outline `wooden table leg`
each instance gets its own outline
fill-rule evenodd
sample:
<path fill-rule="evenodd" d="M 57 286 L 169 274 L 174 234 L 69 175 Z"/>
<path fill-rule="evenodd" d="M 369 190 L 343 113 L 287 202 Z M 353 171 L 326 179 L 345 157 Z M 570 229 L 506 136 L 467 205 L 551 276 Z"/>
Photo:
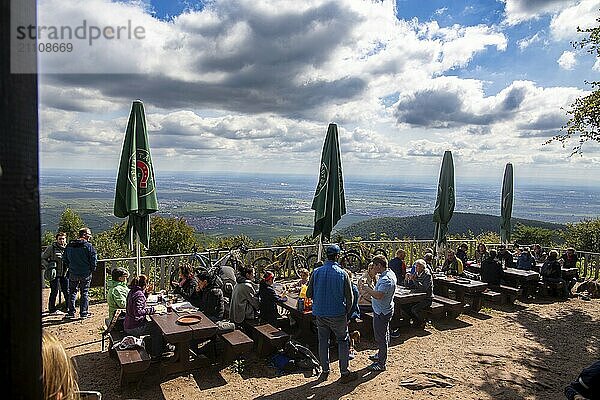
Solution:
<path fill-rule="evenodd" d="M 482 306 L 482 297 L 481 293 L 474 293 L 472 296 L 472 305 L 471 303 L 472 308 L 475 312 L 479 312 L 481 310 Z"/>
<path fill-rule="evenodd" d="M 173 359 L 162 362 L 161 369 L 164 376 L 186 372 L 200 368 L 208 363 L 208 358 L 198 356 L 191 360 L 190 346 L 190 342 L 179 342 L 174 344 L 175 346 L 175 354 Z"/>
<path fill-rule="evenodd" d="M 455 291 L 456 301 L 458 301 L 464 304 L 465 294 L 464 290 L 456 288 Z M 443 296 L 446 297 L 448 296 Z"/>

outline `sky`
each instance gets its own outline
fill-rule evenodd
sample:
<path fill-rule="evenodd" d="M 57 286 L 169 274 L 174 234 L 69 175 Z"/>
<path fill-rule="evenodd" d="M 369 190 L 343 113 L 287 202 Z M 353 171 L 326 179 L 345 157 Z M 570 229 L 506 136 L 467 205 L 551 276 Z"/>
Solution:
<path fill-rule="evenodd" d="M 585 143 L 582 156 L 569 157 L 574 143 L 542 145 L 567 122 L 566 109 L 577 98 L 590 93 L 586 81 L 600 80 L 600 60 L 570 44 L 584 37 L 576 29 L 595 26 L 600 15 L 600 0 L 481 0 L 477 1 L 399 0 L 394 1 L 328 0 L 216 0 L 203 2 L 176 0 L 121 1 L 97 0 L 38 0 L 38 27 L 97 27 L 108 35 L 92 40 L 91 29 L 84 39 L 68 38 L 72 52 L 39 52 L 40 168 L 117 169 L 132 100 L 141 99 L 145 105 L 149 138 L 155 171 L 214 171 L 318 174 L 319 159 L 328 123 L 338 123 L 345 176 L 412 177 L 438 176 L 444 150 L 452 150 L 457 178 L 501 180 L 506 162 L 513 162 L 516 179 L 600 184 L 600 143 Z M 47 30 L 38 34 L 38 42 L 51 41 Z M 136 26 L 142 34 L 131 36 Z M 113 36 L 123 26 L 120 37 Z"/>

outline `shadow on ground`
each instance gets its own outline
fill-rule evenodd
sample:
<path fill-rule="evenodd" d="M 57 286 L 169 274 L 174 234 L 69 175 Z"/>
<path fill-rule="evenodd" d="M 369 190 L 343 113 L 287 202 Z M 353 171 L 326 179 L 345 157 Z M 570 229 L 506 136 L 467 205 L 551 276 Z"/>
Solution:
<path fill-rule="evenodd" d="M 565 303 L 565 309 L 557 315 L 540 315 L 530 309 L 507 315 L 508 319 L 522 327 L 524 336 L 541 345 L 515 347 L 510 354 L 480 354 L 477 361 L 487 365 L 482 382 L 476 385 L 480 389 L 496 399 L 512 399 L 525 397 L 539 400 L 564 399 L 563 391 L 565 386 L 577 376 L 582 369 L 581 364 L 589 365 L 596 359 L 600 346 L 598 322 L 593 320 L 585 311 L 574 307 L 566 307 L 568 303 Z M 522 373 L 507 371 L 504 367 L 507 358 L 520 365 Z"/>
<path fill-rule="evenodd" d="M 259 396 L 255 399 L 269 400 L 308 399 L 338 399 L 352 392 L 356 387 L 373 379 L 378 374 L 368 371 L 365 367 L 363 369 L 356 371 L 359 377 L 355 381 L 348 383 L 341 383 L 337 380 L 331 377 L 326 381 L 322 382 L 315 378 L 315 379 L 299 386 L 288 388 L 272 394 Z"/>

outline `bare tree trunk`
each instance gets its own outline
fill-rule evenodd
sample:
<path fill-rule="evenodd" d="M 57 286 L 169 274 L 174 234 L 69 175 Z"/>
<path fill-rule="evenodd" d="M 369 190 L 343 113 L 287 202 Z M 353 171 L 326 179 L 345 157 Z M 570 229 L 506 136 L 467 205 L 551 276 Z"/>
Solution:
<path fill-rule="evenodd" d="M 11 74 L 11 36 L 16 36 L 16 29 L 11 31 L 11 11 L 24 15 L 35 24 L 35 0 L 0 0 L 0 63 L 1 67 L 0 96 L 2 103 L 0 107 L 0 311 L 2 319 L 0 327 L 0 359 L 2 363 L 3 392 L 7 399 L 42 399 L 41 368 L 41 310 L 40 233 L 38 168 L 37 76 L 33 74 Z M 35 62 L 36 56 L 34 52 L 30 59 Z"/>

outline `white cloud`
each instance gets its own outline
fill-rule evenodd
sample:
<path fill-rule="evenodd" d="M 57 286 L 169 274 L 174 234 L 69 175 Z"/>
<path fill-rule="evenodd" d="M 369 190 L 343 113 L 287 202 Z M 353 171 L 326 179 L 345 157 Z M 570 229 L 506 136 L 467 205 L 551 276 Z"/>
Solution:
<path fill-rule="evenodd" d="M 522 52 L 524 50 L 531 45 L 539 42 L 542 40 L 540 32 L 537 32 L 536 34 L 530 37 L 521 39 L 517 41 L 517 45 Z"/>
<path fill-rule="evenodd" d="M 573 0 L 502 0 L 505 4 L 505 23 L 509 25 L 515 25 L 532 19 L 536 19 L 545 14 L 554 13 L 567 6 L 571 5 L 576 2 Z"/>
<path fill-rule="evenodd" d="M 574 52 L 570 51 L 564 51 L 557 61 L 558 65 L 559 63 L 560 68 L 567 70 L 571 70 L 574 68 L 577 63 L 576 56 Z"/>
<path fill-rule="evenodd" d="M 600 15 L 600 0 L 584 0 L 579 3 L 564 9 L 556 15 L 554 15 L 550 24 L 551 33 L 554 39 L 558 41 L 563 41 L 576 39 L 580 39 L 581 35 L 577 33 L 577 28 L 585 29 L 596 26 L 596 20 Z"/>
<path fill-rule="evenodd" d="M 528 150 L 555 133 L 564 122 L 563 108 L 584 92 L 575 88 L 541 87 L 532 81 L 510 81 L 499 92 L 486 93 L 490 83 L 473 74 L 473 59 L 505 51 L 510 38 L 502 26 L 480 24 L 472 26 L 455 25 L 442 27 L 435 21 L 404 20 L 396 18 L 395 1 L 359 2 L 352 0 L 311 0 L 298 3 L 263 0 L 217 0 L 167 21 L 157 19 L 140 3 L 117 3 L 107 0 L 72 1 L 42 0 L 40 18 L 73 23 L 87 17 L 95 23 L 117 23 L 125 18 L 144 25 L 150 40 L 138 42 L 99 43 L 80 48 L 79 63 L 61 63 L 59 58 L 42 59 L 46 67 L 62 72 L 40 78 L 40 102 L 41 158 L 44 165 L 61 166 L 94 158 L 94 166 L 112 167 L 116 165 L 132 98 L 144 99 L 155 164 L 173 168 L 199 169 L 212 168 L 311 171 L 319 157 L 328 122 L 338 122 L 345 167 L 360 172 L 388 171 L 390 161 L 409 167 L 429 163 L 446 149 L 454 149 L 458 159 L 482 164 L 502 162 L 503 149 L 509 149 L 521 162 L 534 162 Z M 548 12 L 541 3 L 510 2 L 513 11 L 530 16 Z M 541 40 L 544 29 L 518 43 L 522 49 Z M 96 68 L 105 74 L 64 74 L 80 68 Z M 134 74 L 109 74 L 121 68 Z M 554 147 L 547 152 L 557 154 L 565 151 Z M 68 155 L 60 157 L 68 146 Z"/>

